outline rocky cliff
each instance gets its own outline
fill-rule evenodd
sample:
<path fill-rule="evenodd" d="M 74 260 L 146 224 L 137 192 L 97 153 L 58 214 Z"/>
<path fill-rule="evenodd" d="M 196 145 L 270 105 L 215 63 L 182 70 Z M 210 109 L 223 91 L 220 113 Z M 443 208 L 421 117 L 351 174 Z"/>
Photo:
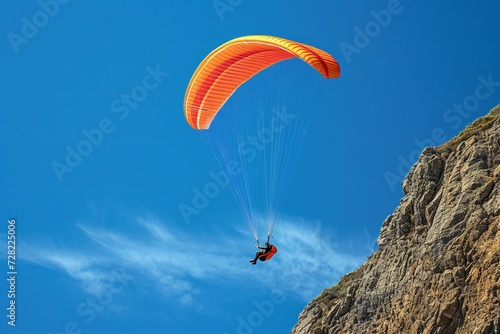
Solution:
<path fill-rule="evenodd" d="M 292 329 L 292 334 L 373 333 L 468 333 L 481 334 L 500 333 L 500 108 L 500 104 L 488 114 L 471 124 L 454 139 L 439 147 L 425 149 L 403 182 L 404 197 L 397 208 L 383 223 L 378 241 L 378 250 L 357 270 L 344 276 L 336 286 L 326 290 L 306 307 L 300 315 L 298 324 Z"/>

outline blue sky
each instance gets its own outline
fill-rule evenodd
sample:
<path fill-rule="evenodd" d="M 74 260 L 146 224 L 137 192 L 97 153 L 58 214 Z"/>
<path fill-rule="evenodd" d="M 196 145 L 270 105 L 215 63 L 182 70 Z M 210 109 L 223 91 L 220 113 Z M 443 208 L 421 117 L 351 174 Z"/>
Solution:
<path fill-rule="evenodd" d="M 362 3 L 331 1 L 182 1 L 1 1 L 1 114 L 0 149 L 3 157 L 0 193 L 4 226 L 0 233 L 1 256 L 7 261 L 7 220 L 16 219 L 16 327 L 9 326 L 3 315 L 0 330 L 11 333 L 289 333 L 303 307 L 324 289 L 336 283 L 342 275 L 357 268 L 375 249 L 380 225 L 402 199 L 400 182 L 424 146 L 440 144 L 500 102 L 500 83 L 498 2 L 369 1 Z M 220 168 L 201 136 L 184 122 L 183 97 L 192 72 L 209 52 L 229 39 L 252 34 L 274 35 L 313 45 L 332 54 L 342 67 L 341 79 L 325 80 L 300 60 L 276 65 L 275 72 L 255 77 L 254 86 L 278 74 L 306 91 L 305 97 L 315 100 L 309 107 L 310 125 L 283 203 L 274 241 L 280 250 L 272 261 L 252 267 L 248 262 L 255 250 L 251 236 L 229 188 L 222 189 L 187 224 L 178 206 L 192 203 L 196 189 L 203 189 Z M 0 301 L 5 313 L 9 302 L 7 281 L 1 280 Z M 79 149 L 85 156 L 67 158 L 70 151 Z M 253 88 L 250 83 L 241 87 L 242 94 Z"/>

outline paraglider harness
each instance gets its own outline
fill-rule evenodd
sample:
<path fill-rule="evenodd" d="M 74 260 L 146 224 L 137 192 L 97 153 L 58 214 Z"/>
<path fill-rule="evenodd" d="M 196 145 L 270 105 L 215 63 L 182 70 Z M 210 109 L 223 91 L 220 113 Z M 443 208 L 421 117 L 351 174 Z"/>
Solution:
<path fill-rule="evenodd" d="M 264 251 L 258 258 L 259 260 L 264 261 L 271 259 L 277 251 L 277 248 L 273 245 L 270 244 L 270 240 L 271 236 L 269 234 L 268 237 L 266 244 L 270 246 L 266 247 L 261 247 L 258 239 L 257 238 L 255 244 L 256 248 L 257 248 Z"/>

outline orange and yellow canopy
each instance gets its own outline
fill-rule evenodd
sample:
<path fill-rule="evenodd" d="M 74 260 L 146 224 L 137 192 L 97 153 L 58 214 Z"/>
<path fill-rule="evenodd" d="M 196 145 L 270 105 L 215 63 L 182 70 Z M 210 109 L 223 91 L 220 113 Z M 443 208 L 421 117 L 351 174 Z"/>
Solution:
<path fill-rule="evenodd" d="M 281 38 L 261 35 L 254 35 L 234 39 L 220 46 L 211 52 L 201 63 L 191 78 L 185 95 L 184 110 L 187 121 L 193 129 L 208 129 L 218 111 L 237 88 L 257 73 L 280 61 L 296 57 L 301 59 L 313 67 L 326 78 L 337 78 L 340 74 L 340 67 L 333 57 L 326 52 L 311 46 Z"/>

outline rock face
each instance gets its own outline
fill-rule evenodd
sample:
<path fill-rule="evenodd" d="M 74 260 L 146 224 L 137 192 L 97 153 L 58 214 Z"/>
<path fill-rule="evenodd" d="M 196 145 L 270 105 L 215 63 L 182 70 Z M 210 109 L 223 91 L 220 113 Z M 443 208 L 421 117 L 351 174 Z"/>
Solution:
<path fill-rule="evenodd" d="M 300 315 L 298 324 L 292 330 L 291 334 L 374 333 L 450 333 L 487 334 L 500 333 L 500 104 L 486 116 L 478 119 L 455 138 L 440 147 L 425 149 L 403 182 L 404 197 L 398 207 L 383 223 L 378 241 L 379 248 L 358 270 L 344 276 L 336 286 L 326 290 L 306 307 Z"/>

